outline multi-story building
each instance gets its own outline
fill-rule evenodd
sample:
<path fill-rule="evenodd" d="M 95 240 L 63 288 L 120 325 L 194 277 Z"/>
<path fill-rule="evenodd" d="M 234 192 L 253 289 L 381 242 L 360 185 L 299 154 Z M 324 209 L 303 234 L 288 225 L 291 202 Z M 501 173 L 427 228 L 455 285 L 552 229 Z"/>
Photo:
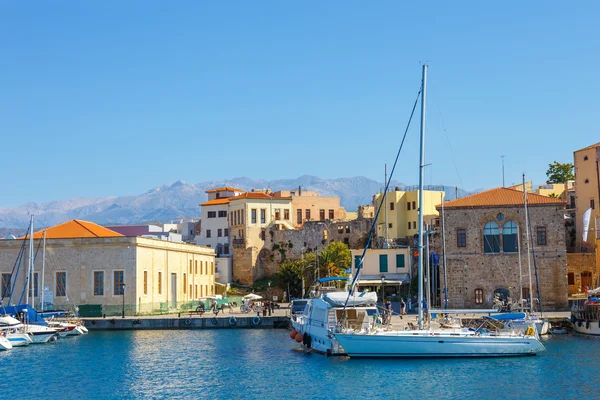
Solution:
<path fill-rule="evenodd" d="M 243 193 L 242 190 L 231 187 L 223 187 L 211 189 L 206 191 L 208 200 L 200 205 L 201 209 L 201 226 L 198 234 L 196 237 L 196 244 L 210 247 L 215 249 L 216 257 L 216 280 L 221 283 L 228 283 L 232 281 L 232 264 L 230 240 L 230 229 L 228 220 L 229 206 L 229 200 Z"/>
<path fill-rule="evenodd" d="M 379 237 L 392 239 L 402 239 L 413 236 L 418 233 L 418 228 L 417 224 L 419 211 L 418 190 L 402 191 L 396 188 L 396 190 L 390 191 L 385 195 L 385 207 L 380 212 L 377 221 L 377 234 Z M 431 190 L 424 190 L 423 195 L 423 202 L 424 222 L 430 224 L 434 224 L 439 214 L 435 207 L 444 201 L 445 195 L 445 191 Z M 377 210 L 384 197 L 384 193 L 379 193 L 373 196 L 373 203 Z"/>
<path fill-rule="evenodd" d="M 517 301 L 520 296 L 519 289 L 521 285 L 523 298 L 527 299 L 531 290 L 534 298 L 538 297 L 535 275 L 530 288 L 529 284 L 525 216 L 523 192 L 507 188 L 497 188 L 444 203 L 444 216 L 448 295 L 450 308 L 491 308 L 495 294 L 501 293 Z M 564 200 L 533 194 L 527 194 L 531 240 L 531 264 L 532 272 L 537 268 L 540 291 L 544 309 L 567 309 L 567 276 L 564 222 Z M 435 242 L 434 246 L 441 255 L 441 242 Z M 441 235 L 435 235 L 437 241 Z"/>
<path fill-rule="evenodd" d="M 292 214 L 294 227 L 298 229 L 302 227 L 304 222 L 309 221 L 340 221 L 346 219 L 346 212 L 344 208 L 340 206 L 340 197 L 330 197 L 320 196 L 317 192 L 304 190 L 300 187 L 296 190 L 289 190 L 279 191 L 272 193 L 272 197 L 291 198 L 292 202 Z"/>
<path fill-rule="evenodd" d="M 136 236 L 126 236 L 90 222 L 74 220 L 46 229 L 45 264 L 42 277 L 42 256 L 35 258 L 33 282 L 29 290 L 37 308 L 40 302 L 43 290 L 46 307 L 64 307 L 70 304 L 81 305 L 102 305 L 104 313 L 108 315 L 121 314 L 124 305 L 125 314 L 160 312 L 180 309 L 180 305 L 205 295 L 215 294 L 217 290 L 214 279 L 214 250 L 204 247 Z M 13 300 L 18 299 L 25 286 L 27 265 L 21 265 L 19 276 L 13 276 L 13 268 L 25 238 L 25 247 L 29 245 L 28 237 L 10 240 L 0 240 L 0 272 L 2 276 L 2 293 L 7 294 L 14 288 Z M 39 246 L 43 235 L 42 231 L 34 233 L 34 249 Z"/>
<path fill-rule="evenodd" d="M 264 276 L 264 266 L 260 255 L 265 246 L 265 241 L 268 228 L 273 227 L 277 229 L 293 229 L 292 220 L 292 197 L 276 197 L 264 192 L 254 191 L 245 193 L 229 198 L 229 212 L 228 219 L 234 260 L 233 269 L 233 280 L 245 284 L 249 284 Z"/>
<path fill-rule="evenodd" d="M 592 145 L 574 152 L 575 185 L 576 199 L 576 244 L 579 249 L 583 245 L 584 247 L 593 248 L 596 240 L 600 235 L 597 235 L 597 229 L 600 224 L 599 220 L 600 214 L 597 206 L 599 202 L 600 180 L 599 164 L 600 156 L 600 142 Z M 587 241 L 583 240 L 584 229 L 583 222 L 583 218 L 585 213 L 588 209 L 592 209 L 588 228 Z"/>
<path fill-rule="evenodd" d="M 404 296 L 408 295 L 408 285 L 410 284 L 411 272 L 411 249 L 407 246 L 384 249 L 367 249 L 360 274 L 359 288 L 368 288 L 375 290 L 379 293 L 385 293 L 386 298 L 393 295 L 399 295 Z M 364 251 L 362 250 L 351 250 L 352 258 L 352 276 L 356 274 Z"/>

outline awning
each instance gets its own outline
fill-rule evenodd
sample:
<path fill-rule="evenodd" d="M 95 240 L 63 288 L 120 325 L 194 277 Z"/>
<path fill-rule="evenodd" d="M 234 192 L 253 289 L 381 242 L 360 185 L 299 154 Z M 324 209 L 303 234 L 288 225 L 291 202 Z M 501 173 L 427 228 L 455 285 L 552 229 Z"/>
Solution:
<path fill-rule="evenodd" d="M 403 274 L 403 276 L 397 277 L 399 276 L 393 277 L 388 278 L 386 277 L 383 281 L 384 285 L 395 285 L 408 284 L 410 281 L 408 274 Z M 374 286 L 381 285 L 382 281 L 381 279 L 373 279 L 371 276 L 367 279 L 359 279 L 357 284 L 360 286 Z"/>

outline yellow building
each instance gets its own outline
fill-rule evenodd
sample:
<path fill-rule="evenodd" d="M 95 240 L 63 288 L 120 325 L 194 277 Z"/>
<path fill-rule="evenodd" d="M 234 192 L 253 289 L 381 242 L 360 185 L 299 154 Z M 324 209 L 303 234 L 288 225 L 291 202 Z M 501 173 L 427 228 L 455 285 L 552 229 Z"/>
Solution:
<path fill-rule="evenodd" d="M 214 270 L 215 253 L 213 249 L 187 244 L 140 237 L 127 237 L 90 222 L 74 220 L 46 229 L 45 273 L 42 277 L 42 248 L 35 260 L 30 303 L 39 308 L 43 292 L 45 307 L 62 308 L 71 305 L 102 305 L 104 313 L 108 315 L 121 314 L 123 307 L 126 314 L 176 311 L 184 304 L 203 296 L 215 293 Z M 0 240 L 0 273 L 2 277 L 2 293 L 6 294 L 13 288 L 16 295 L 11 302 L 16 303 L 23 290 L 27 273 L 27 256 L 23 259 L 18 276 L 12 276 L 12 270 L 23 243 L 22 239 Z M 34 251 L 39 247 L 43 235 L 42 231 L 34 233 Z M 25 239 L 25 255 L 28 251 L 29 239 Z"/>
<path fill-rule="evenodd" d="M 600 180 L 599 171 L 600 149 L 600 142 L 574 152 L 575 185 L 576 197 L 576 231 L 577 235 L 576 242 L 578 247 L 583 243 L 583 218 L 584 214 L 588 209 L 592 209 L 586 244 L 589 246 L 594 246 L 597 236 L 596 232 L 598 224 L 598 218 L 600 215 L 596 206 L 599 202 L 599 189 Z"/>
<path fill-rule="evenodd" d="M 406 191 L 395 190 L 387 193 L 385 208 L 381 210 L 377 220 L 377 236 L 386 238 L 395 239 L 410 237 L 418 233 L 418 225 L 417 227 L 419 205 L 418 198 L 418 190 Z M 432 224 L 439 214 L 435 206 L 444 202 L 445 192 L 441 191 L 426 190 L 423 192 L 424 222 Z M 383 198 L 384 193 L 379 193 L 374 196 L 373 204 L 377 210 Z M 385 223 L 386 219 L 387 212 L 387 233 Z"/>
<path fill-rule="evenodd" d="M 290 190 L 278 191 L 271 194 L 274 197 L 291 198 L 292 206 L 292 212 L 293 224 L 296 229 L 301 229 L 305 221 L 341 221 L 346 220 L 346 212 L 344 208 L 340 206 L 340 197 L 332 197 L 320 196 L 317 192 L 302 190 L 300 187 L 296 190 Z"/>
<path fill-rule="evenodd" d="M 368 249 L 365 255 L 360 273 L 359 288 L 369 288 L 372 290 L 378 290 L 378 297 L 383 289 L 388 297 L 395 293 L 398 295 L 406 295 L 410 281 L 411 267 L 411 254 L 410 249 L 407 245 L 406 247 L 382 249 Z M 355 276 L 364 250 L 351 250 L 352 260 L 352 275 Z"/>

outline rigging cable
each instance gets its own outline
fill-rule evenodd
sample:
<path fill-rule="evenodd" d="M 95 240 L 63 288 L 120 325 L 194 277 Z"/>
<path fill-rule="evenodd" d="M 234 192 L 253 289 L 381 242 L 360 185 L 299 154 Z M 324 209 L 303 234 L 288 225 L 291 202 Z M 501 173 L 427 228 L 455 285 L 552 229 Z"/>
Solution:
<path fill-rule="evenodd" d="M 26 240 L 27 236 L 30 231 L 30 225 L 26 232 L 25 239 L 24 239 L 20 249 L 16 260 L 11 273 L 11 279 L 13 283 L 11 286 L 8 303 L 9 307 L 10 306 L 12 298 L 16 284 L 16 280 L 18 276 L 19 271 L 21 262 L 23 257 Z M 4 294 L 1 299 L 4 300 Z M 14 272 L 16 268 L 16 273 Z"/>

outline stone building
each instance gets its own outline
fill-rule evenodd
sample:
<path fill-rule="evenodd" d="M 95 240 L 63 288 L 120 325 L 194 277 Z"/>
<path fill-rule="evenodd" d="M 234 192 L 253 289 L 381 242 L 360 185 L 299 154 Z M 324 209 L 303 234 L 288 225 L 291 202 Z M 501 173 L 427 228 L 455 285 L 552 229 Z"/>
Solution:
<path fill-rule="evenodd" d="M 599 278 L 600 279 L 596 261 L 596 255 L 592 253 L 567 253 L 567 271 L 568 295 L 584 294 L 586 287 L 590 289 L 600 286 Z"/>
<path fill-rule="evenodd" d="M 340 197 L 334 197 L 320 196 L 317 192 L 304 190 L 300 187 L 296 190 L 288 190 L 273 192 L 272 196 L 276 198 L 291 198 L 293 224 L 296 229 L 301 228 L 305 222 L 318 221 L 337 221 L 346 220 L 346 210 L 340 206 Z"/>
<path fill-rule="evenodd" d="M 532 277 L 533 287 L 529 287 L 527 252 L 525 236 L 525 217 L 523 191 L 505 188 L 498 188 L 444 203 L 448 292 L 450 308 L 491 308 L 495 293 L 503 293 L 518 301 L 521 280 L 524 299 L 529 297 L 529 289 L 533 290 L 533 297 L 537 298 L 536 278 Z M 532 240 L 531 245 L 538 271 L 541 297 L 544 309 L 567 309 L 567 277 L 564 220 L 564 200 L 528 193 L 527 197 Z M 441 240 L 435 240 L 436 251 L 441 254 Z M 534 265 L 532 256 L 531 267 L 533 272 Z"/>
<path fill-rule="evenodd" d="M 215 292 L 214 269 L 215 251 L 205 247 L 141 237 L 128 237 L 87 221 L 73 220 L 47 229 L 44 274 L 42 278 L 42 248 L 35 260 L 33 280 L 30 291 L 37 308 L 44 292 L 44 303 L 50 303 L 46 307 L 64 307 L 69 304 L 82 305 L 92 304 L 104 306 L 104 312 L 120 314 L 124 302 L 126 314 L 173 310 L 178 309 L 181 304 Z M 27 256 L 23 259 L 18 276 L 13 276 L 13 267 L 23 243 L 22 239 L 0 240 L 0 272 L 2 276 L 2 294 L 6 295 L 12 288 L 19 297 L 25 286 L 27 271 Z M 42 231 L 34 233 L 34 250 L 39 247 L 43 235 Z M 25 254 L 27 254 L 29 243 L 29 238 L 25 242 Z M 12 304 L 16 302 L 17 297 L 13 296 Z"/>

